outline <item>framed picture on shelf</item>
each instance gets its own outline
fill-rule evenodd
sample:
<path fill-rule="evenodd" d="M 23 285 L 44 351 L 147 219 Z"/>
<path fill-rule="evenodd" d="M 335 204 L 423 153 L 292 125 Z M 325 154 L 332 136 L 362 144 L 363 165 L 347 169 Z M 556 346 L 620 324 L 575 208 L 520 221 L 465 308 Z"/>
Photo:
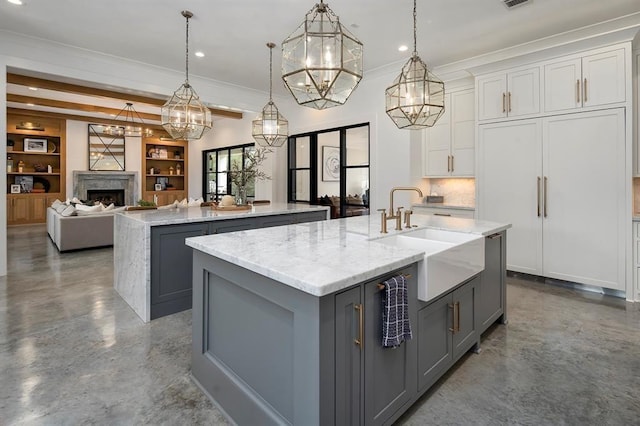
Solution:
<path fill-rule="evenodd" d="M 156 180 L 156 189 L 159 184 L 160 186 L 160 190 L 164 190 L 166 189 L 169 182 L 169 178 L 167 177 L 157 177 Z"/>
<path fill-rule="evenodd" d="M 24 141 L 24 152 L 34 152 L 47 153 L 48 149 L 47 139 L 25 138 Z"/>
<path fill-rule="evenodd" d="M 11 184 L 11 194 L 19 194 L 21 191 L 21 186 L 18 184 Z"/>
<path fill-rule="evenodd" d="M 322 181 L 339 181 L 340 177 L 340 151 L 339 147 L 329 146 L 322 146 Z"/>
<path fill-rule="evenodd" d="M 20 186 L 21 190 L 20 192 L 23 192 L 28 193 L 32 192 L 33 188 L 34 181 L 33 176 L 16 176 L 15 179 L 15 185 L 16 185 Z"/>
<path fill-rule="evenodd" d="M 154 190 L 157 191 L 161 191 L 162 189 L 162 184 L 158 183 L 157 182 L 154 186 Z"/>

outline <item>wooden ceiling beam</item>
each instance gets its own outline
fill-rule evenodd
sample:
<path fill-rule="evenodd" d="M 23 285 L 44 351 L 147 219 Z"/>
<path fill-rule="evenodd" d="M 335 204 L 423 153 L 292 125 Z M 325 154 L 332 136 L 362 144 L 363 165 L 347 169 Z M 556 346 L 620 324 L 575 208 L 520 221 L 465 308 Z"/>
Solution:
<path fill-rule="evenodd" d="M 91 113 L 103 113 L 103 114 L 116 116 L 123 111 L 122 109 L 118 109 L 93 105 L 82 104 L 36 97 L 11 94 L 7 94 L 7 102 L 12 102 L 24 104 L 31 104 L 40 106 L 81 111 Z M 136 111 L 142 120 L 161 121 L 161 116 L 157 114 L 153 114 Z M 134 122 L 139 118 L 134 116 Z M 124 113 L 119 117 L 125 118 Z"/>
<path fill-rule="evenodd" d="M 27 109 L 13 108 L 10 107 L 6 109 L 8 114 L 12 114 L 33 117 L 38 117 L 62 119 L 80 121 L 97 124 L 118 125 L 124 126 L 132 124 L 130 122 L 126 122 L 122 120 L 116 120 L 105 118 L 99 118 L 72 114 L 43 111 L 39 111 Z M 164 129 L 161 125 L 145 123 L 143 127 L 166 133 Z"/>
<path fill-rule="evenodd" d="M 133 94 L 104 89 L 93 88 L 69 83 L 60 82 L 10 73 L 7 73 L 7 83 L 68 93 L 79 94 L 89 96 L 117 99 L 130 102 L 142 103 L 161 107 L 167 101 L 164 99 L 160 99 Z M 210 111 L 214 115 L 229 118 L 238 119 L 242 119 L 244 113 L 230 110 L 209 107 Z"/>

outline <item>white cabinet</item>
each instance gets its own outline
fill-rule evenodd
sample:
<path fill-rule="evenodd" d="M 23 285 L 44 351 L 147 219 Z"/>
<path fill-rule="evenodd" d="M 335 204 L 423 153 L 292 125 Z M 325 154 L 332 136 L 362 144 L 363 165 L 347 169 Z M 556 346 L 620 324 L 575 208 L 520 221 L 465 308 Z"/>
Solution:
<path fill-rule="evenodd" d="M 619 290 L 625 290 L 625 151 L 624 108 L 562 115 L 541 119 L 517 121 L 479 126 L 478 163 L 478 219 L 512 223 L 513 227 L 508 231 L 507 269 L 527 273 Z"/>
<path fill-rule="evenodd" d="M 456 208 L 455 206 L 441 207 L 431 207 L 423 205 L 415 205 L 415 203 L 412 207 L 413 212 L 417 214 L 426 214 L 440 216 L 455 217 L 474 218 L 474 209 Z"/>
<path fill-rule="evenodd" d="M 625 50 L 623 48 L 589 55 L 550 62 L 544 65 L 544 98 L 545 112 L 555 112 L 616 103 L 625 101 L 625 61 L 624 54 Z"/>
<path fill-rule="evenodd" d="M 478 98 L 478 121 L 535 115 L 540 113 L 540 68 L 536 66 L 483 76 L 477 78 Z"/>
<path fill-rule="evenodd" d="M 473 177 L 475 165 L 475 111 L 474 106 L 475 102 L 473 89 L 456 92 L 445 95 L 445 113 L 433 127 L 425 130 L 424 177 L 439 177 L 458 176 Z"/>

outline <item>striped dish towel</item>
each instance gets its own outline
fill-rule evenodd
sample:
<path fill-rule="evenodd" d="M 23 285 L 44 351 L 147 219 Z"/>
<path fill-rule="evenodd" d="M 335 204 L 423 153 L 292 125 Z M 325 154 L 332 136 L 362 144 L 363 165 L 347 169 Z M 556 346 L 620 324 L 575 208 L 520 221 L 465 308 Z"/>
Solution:
<path fill-rule="evenodd" d="M 412 339 L 412 334 L 408 309 L 408 298 L 407 281 L 403 275 L 399 275 L 385 281 L 382 300 L 383 308 L 383 318 L 382 347 L 398 347 L 403 341 Z"/>

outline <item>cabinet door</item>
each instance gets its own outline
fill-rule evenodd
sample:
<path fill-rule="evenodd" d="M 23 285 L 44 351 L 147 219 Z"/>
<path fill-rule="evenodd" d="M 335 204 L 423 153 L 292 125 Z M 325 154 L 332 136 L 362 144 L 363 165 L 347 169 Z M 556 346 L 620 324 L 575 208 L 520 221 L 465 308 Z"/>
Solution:
<path fill-rule="evenodd" d="M 433 127 L 425 130 L 425 142 L 424 175 L 429 177 L 434 176 L 448 176 L 450 172 L 451 122 L 452 111 L 454 107 L 451 102 L 451 96 L 447 94 L 445 97 L 445 111 L 443 115 Z"/>
<path fill-rule="evenodd" d="M 380 425 L 384 423 L 397 411 L 415 395 L 417 379 L 415 357 L 414 340 L 406 341 L 396 348 L 387 348 L 382 346 L 383 292 L 379 289 L 377 281 L 364 284 L 365 309 L 364 352 L 365 371 L 364 390 L 364 425 Z M 417 292 L 415 278 L 411 278 L 407 285 L 410 292 Z M 415 306 L 409 305 L 409 312 L 415 312 Z M 416 320 L 412 319 L 411 323 L 414 328 Z M 408 300 L 415 300 L 415 295 Z"/>
<path fill-rule="evenodd" d="M 451 176 L 475 176 L 475 170 L 475 94 L 473 90 L 467 90 L 451 94 L 452 117 L 451 120 Z"/>
<path fill-rule="evenodd" d="M 216 221 L 210 222 L 209 229 L 209 234 L 217 234 L 240 231 L 246 230 L 253 229 L 260 227 L 258 224 L 258 218 L 249 218 L 245 219 L 237 219 L 220 221 Z"/>
<path fill-rule="evenodd" d="M 44 223 L 46 220 L 46 210 L 47 208 L 46 197 L 43 193 L 43 195 L 32 195 L 30 199 L 31 207 L 31 213 L 30 222 L 35 223 Z"/>
<path fill-rule="evenodd" d="M 544 97 L 545 111 L 549 112 L 575 109 L 581 107 L 582 103 L 581 59 L 574 59 L 555 62 L 544 66 Z"/>
<path fill-rule="evenodd" d="M 544 175 L 547 180 L 545 199 L 543 228 L 544 254 L 544 276 L 619 290 L 625 290 L 625 213 L 627 208 L 624 202 L 625 174 L 625 146 L 624 107 L 608 110 L 552 117 L 544 120 Z M 597 196 L 597 206 L 593 205 L 593 198 Z M 510 229 L 510 248 L 512 242 Z"/>
<path fill-rule="evenodd" d="M 478 120 L 485 120 L 507 117 L 506 108 L 506 104 L 507 80 L 505 74 L 499 74 L 486 77 L 478 78 L 476 86 L 478 89 Z"/>
<path fill-rule="evenodd" d="M 508 90 L 506 102 L 507 112 L 508 116 L 512 117 L 536 114 L 540 112 L 540 71 L 537 67 L 535 68 L 508 73 L 507 78 L 507 86 Z"/>
<path fill-rule="evenodd" d="M 457 316 L 458 330 L 452 335 L 452 348 L 454 361 L 469 350 L 478 341 L 478 337 L 476 327 L 476 313 L 475 302 L 479 279 L 479 277 L 475 277 L 464 285 L 452 293 L 452 298 L 454 305 L 457 304 Z"/>
<path fill-rule="evenodd" d="M 478 219 L 512 224 L 509 234 L 509 245 L 507 253 L 507 269 L 525 273 L 542 275 L 542 226 L 541 195 L 538 189 L 538 178 L 542 177 L 541 125 L 539 120 L 526 120 L 479 126 L 478 177 Z"/>
<path fill-rule="evenodd" d="M 194 223 L 186 224 L 152 227 L 151 234 L 151 320 L 159 317 L 191 308 L 192 288 L 192 249 L 185 245 L 185 239 L 190 237 L 207 235 L 208 223 Z"/>
<path fill-rule="evenodd" d="M 586 56 L 582 59 L 583 97 L 583 104 L 585 107 L 590 106 L 603 105 L 625 101 L 625 70 L 624 49 L 619 49 L 614 51 Z"/>
<path fill-rule="evenodd" d="M 432 303 L 418 312 L 418 374 L 418 389 L 421 391 L 431 386 L 452 363 L 452 335 L 450 329 L 452 325 L 452 301 L 450 294 Z"/>
<path fill-rule="evenodd" d="M 503 314 L 504 300 L 505 293 L 504 270 L 504 260 L 502 257 L 506 234 L 505 231 L 489 236 L 485 240 L 485 268 L 481 274 L 476 304 L 478 319 L 479 334 L 483 332 Z"/>
<path fill-rule="evenodd" d="M 361 364 L 362 360 L 360 347 L 355 343 L 355 339 L 359 339 L 360 313 L 355 307 L 361 308 L 360 286 L 336 295 L 335 302 L 335 425 L 360 425 L 362 416 L 361 391 L 362 385 Z"/>
<path fill-rule="evenodd" d="M 31 204 L 27 196 L 21 196 L 17 197 L 12 197 L 11 210 L 11 224 L 22 224 L 29 223 L 31 218 Z"/>

